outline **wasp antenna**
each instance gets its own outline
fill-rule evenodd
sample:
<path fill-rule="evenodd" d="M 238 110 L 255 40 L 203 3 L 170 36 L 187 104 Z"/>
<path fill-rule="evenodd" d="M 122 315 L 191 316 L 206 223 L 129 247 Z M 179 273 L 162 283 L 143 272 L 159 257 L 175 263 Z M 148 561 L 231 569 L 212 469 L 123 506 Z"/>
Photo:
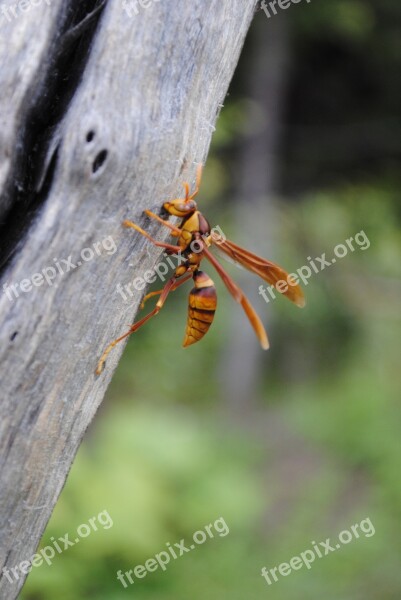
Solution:
<path fill-rule="evenodd" d="M 192 199 L 198 194 L 200 187 L 202 177 L 203 165 L 204 164 L 200 163 L 197 168 L 196 179 L 196 185 L 195 190 L 192 195 L 189 196 L 189 199 Z"/>

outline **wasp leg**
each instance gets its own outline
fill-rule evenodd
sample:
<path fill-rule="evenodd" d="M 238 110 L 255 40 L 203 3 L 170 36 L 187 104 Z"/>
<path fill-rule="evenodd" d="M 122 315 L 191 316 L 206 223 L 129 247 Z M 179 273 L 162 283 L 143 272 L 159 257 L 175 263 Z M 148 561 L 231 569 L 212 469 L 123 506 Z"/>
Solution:
<path fill-rule="evenodd" d="M 130 227 L 134 229 L 140 233 L 148 239 L 155 245 L 169 250 L 175 253 L 180 252 L 181 250 L 180 246 L 175 246 L 170 244 L 162 243 L 164 242 L 159 242 L 153 238 L 146 232 L 140 227 L 134 223 L 126 219 L 122 224 L 126 227 Z"/>
<path fill-rule="evenodd" d="M 164 220 L 160 217 L 151 211 L 149 210 L 144 210 L 144 213 L 151 218 L 155 219 L 156 220 L 162 224 L 172 230 L 172 235 L 178 238 L 181 234 L 182 230 L 175 226 L 169 222 Z"/>
<path fill-rule="evenodd" d="M 163 289 L 160 290 L 151 292 L 146 295 L 143 299 L 140 306 L 140 310 L 142 310 L 144 308 L 145 304 L 149 299 L 162 293 Z"/>
<path fill-rule="evenodd" d="M 98 363 L 95 373 L 99 376 L 103 370 L 104 365 L 108 355 L 117 344 L 135 332 L 151 318 L 157 314 L 163 306 L 169 293 L 184 283 L 184 280 L 177 281 L 177 279 L 173 276 L 166 284 L 162 291 L 159 299 L 154 309 L 148 314 L 136 323 L 132 324 L 130 328 L 126 333 L 119 337 L 109 344 L 103 353 Z M 189 278 L 187 277 L 185 281 Z"/>
<path fill-rule="evenodd" d="M 164 287 L 163 289 L 156 291 L 151 292 L 146 295 L 142 301 L 140 307 L 141 311 L 144 307 L 147 300 L 154 296 L 159 295 L 163 292 Z M 180 286 L 187 281 L 192 278 L 192 273 L 175 282 L 177 283 L 172 287 L 170 291 L 174 291 Z"/>

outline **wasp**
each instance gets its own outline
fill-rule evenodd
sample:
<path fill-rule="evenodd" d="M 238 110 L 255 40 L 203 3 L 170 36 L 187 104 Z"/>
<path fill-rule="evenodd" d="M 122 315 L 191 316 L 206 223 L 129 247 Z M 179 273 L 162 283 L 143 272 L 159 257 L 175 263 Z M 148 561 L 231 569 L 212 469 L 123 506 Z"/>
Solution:
<path fill-rule="evenodd" d="M 97 365 L 96 374 L 99 375 L 103 370 L 107 356 L 117 344 L 135 332 L 161 310 L 169 294 L 191 278 L 195 284 L 189 295 L 188 314 L 183 346 L 186 347 L 202 339 L 212 324 L 217 305 L 217 295 L 213 280 L 204 272 L 200 270 L 201 261 L 205 258 L 212 264 L 232 296 L 242 307 L 250 322 L 263 349 L 269 349 L 268 337 L 261 320 L 243 292 L 221 265 L 209 248 L 217 244 L 221 251 L 230 259 L 254 273 L 273 286 L 284 279 L 289 285 L 276 289 L 301 308 L 305 305 L 305 298 L 302 290 L 295 280 L 279 266 L 246 250 L 232 242 L 213 232 L 207 220 L 199 210 L 194 199 L 199 191 L 202 172 L 202 164 L 197 170 L 195 191 L 190 195 L 190 185 L 184 182 L 185 197 L 164 202 L 163 207 L 168 214 L 182 219 L 178 227 L 149 210 L 143 211 L 148 217 L 157 221 L 170 229 L 172 237 L 178 238 L 176 245 L 157 241 L 136 224 L 129 220 L 124 221 L 123 225 L 138 232 L 158 247 L 164 248 L 167 254 L 180 253 L 184 260 L 175 270 L 173 275 L 162 289 L 147 294 L 141 303 L 141 309 L 150 297 L 160 296 L 153 310 L 130 327 L 128 331 L 109 344 L 103 353 Z"/>

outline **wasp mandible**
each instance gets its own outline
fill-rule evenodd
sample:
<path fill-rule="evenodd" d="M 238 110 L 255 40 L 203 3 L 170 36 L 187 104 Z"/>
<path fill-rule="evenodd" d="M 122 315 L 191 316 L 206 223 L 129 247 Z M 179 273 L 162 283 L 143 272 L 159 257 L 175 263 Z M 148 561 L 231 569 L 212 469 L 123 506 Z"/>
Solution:
<path fill-rule="evenodd" d="M 190 291 L 186 330 L 183 343 L 184 348 L 197 342 L 206 334 L 212 323 L 217 305 L 217 296 L 214 282 L 206 273 L 200 270 L 201 261 L 205 258 L 212 264 L 233 297 L 243 308 L 256 334 L 263 349 L 268 349 L 269 344 L 266 332 L 259 317 L 243 292 L 219 263 L 209 248 L 215 243 L 232 260 L 259 276 L 272 286 L 283 280 L 289 283 L 285 291 L 277 290 L 301 308 L 305 305 L 304 295 L 301 288 L 290 275 L 277 265 L 246 250 L 226 239 L 212 235 L 209 223 L 199 210 L 194 199 L 199 191 L 202 172 L 202 164 L 197 171 L 195 191 L 191 194 L 189 183 L 183 183 L 186 197 L 174 199 L 163 204 L 164 210 L 170 215 L 182 218 L 179 226 L 174 225 L 149 210 L 143 211 L 147 216 L 159 222 L 171 230 L 171 235 L 177 238 L 177 245 L 160 242 L 156 240 L 140 227 L 128 219 L 122 224 L 137 231 L 157 246 L 163 248 L 170 254 L 180 252 L 185 260 L 177 268 L 163 289 L 147 294 L 141 305 L 142 309 L 147 300 L 154 296 L 160 296 L 153 310 L 137 322 L 132 325 L 128 331 L 108 345 L 100 358 L 96 371 L 97 376 L 102 372 L 107 356 L 115 345 L 136 331 L 161 310 L 169 294 L 191 278 L 194 282 L 194 288 Z M 195 253 L 190 247 L 196 242 L 199 250 Z"/>

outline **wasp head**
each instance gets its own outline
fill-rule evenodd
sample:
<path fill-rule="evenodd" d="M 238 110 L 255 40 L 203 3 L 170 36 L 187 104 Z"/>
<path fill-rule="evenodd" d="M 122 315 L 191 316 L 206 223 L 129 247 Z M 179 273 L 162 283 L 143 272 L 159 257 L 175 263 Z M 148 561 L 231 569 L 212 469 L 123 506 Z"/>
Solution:
<path fill-rule="evenodd" d="M 191 200 L 175 199 L 170 201 L 163 204 L 163 208 L 170 214 L 179 217 L 185 217 L 190 215 L 197 210 L 197 205 L 195 201 Z"/>

